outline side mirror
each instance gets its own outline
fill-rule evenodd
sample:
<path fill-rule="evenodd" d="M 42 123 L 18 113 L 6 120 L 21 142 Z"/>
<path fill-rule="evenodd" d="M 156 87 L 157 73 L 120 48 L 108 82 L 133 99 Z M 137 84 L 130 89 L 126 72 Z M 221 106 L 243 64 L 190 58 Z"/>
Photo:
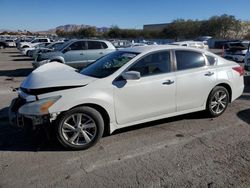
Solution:
<path fill-rule="evenodd" d="M 123 79 L 128 80 L 136 80 L 140 79 L 141 75 L 140 76 L 140 72 L 134 71 L 130 71 L 122 73 L 122 75 Z"/>

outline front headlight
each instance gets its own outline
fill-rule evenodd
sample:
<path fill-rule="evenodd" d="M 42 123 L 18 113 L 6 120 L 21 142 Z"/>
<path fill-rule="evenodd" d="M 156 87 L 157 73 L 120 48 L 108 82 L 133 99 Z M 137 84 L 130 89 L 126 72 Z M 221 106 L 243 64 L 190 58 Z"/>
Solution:
<path fill-rule="evenodd" d="M 62 97 L 60 96 L 54 96 L 56 97 L 52 97 L 41 99 L 39 100 L 34 102 L 28 103 L 22 106 L 18 111 L 20 114 L 27 115 L 44 115 L 49 113 L 48 109 L 58 100 Z"/>

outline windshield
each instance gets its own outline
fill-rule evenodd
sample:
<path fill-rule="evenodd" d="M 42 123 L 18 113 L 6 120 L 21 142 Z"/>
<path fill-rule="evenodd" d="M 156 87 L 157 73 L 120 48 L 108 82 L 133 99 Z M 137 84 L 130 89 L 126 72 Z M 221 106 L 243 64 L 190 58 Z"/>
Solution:
<path fill-rule="evenodd" d="M 67 41 L 69 42 L 66 42 L 59 46 L 57 49 L 59 51 L 63 50 L 63 49 L 71 43 L 71 41 Z"/>
<path fill-rule="evenodd" d="M 47 48 L 53 49 L 57 51 L 61 46 L 63 43 L 64 42 L 58 42 L 56 43 L 52 43 L 47 46 Z"/>
<path fill-rule="evenodd" d="M 108 76 L 112 74 L 124 65 L 129 61 L 138 55 L 138 53 L 121 51 L 118 51 L 111 53 L 101 58 L 94 63 L 89 66 L 81 71 L 80 73 L 84 75 L 85 75 L 98 78 L 103 78 Z"/>

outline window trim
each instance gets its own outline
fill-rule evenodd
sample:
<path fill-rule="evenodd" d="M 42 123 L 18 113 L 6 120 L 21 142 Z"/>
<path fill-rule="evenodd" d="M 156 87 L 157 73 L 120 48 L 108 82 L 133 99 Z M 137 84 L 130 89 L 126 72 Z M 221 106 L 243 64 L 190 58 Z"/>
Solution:
<path fill-rule="evenodd" d="M 210 66 L 206 57 L 204 53 L 205 52 L 195 51 L 197 50 L 185 49 L 173 49 L 174 59 L 174 63 L 175 67 L 174 71 L 176 72 L 185 71 L 196 69 L 206 68 Z M 204 57 L 205 61 L 205 66 L 200 67 L 196 67 L 182 70 L 178 70 L 177 65 L 176 51 L 186 51 L 195 52 L 200 54 Z"/>
<path fill-rule="evenodd" d="M 65 46 L 64 50 L 68 48 L 73 44 L 78 42 L 82 42 L 85 43 L 85 49 L 75 50 L 69 50 L 72 51 L 83 51 L 87 50 L 86 47 L 86 41 L 75 41 L 71 43 L 66 47 Z"/>
<path fill-rule="evenodd" d="M 204 53 L 205 58 L 206 58 L 208 68 L 209 67 L 216 66 L 218 61 L 218 58 L 214 56 L 207 53 Z M 208 56 L 210 56 L 215 58 L 215 62 L 212 66 L 210 63 L 207 57 Z"/>
<path fill-rule="evenodd" d="M 141 76 L 141 78 L 144 78 L 153 76 L 157 76 L 165 74 L 173 73 L 174 72 L 174 68 L 173 57 L 172 58 L 173 54 L 171 49 L 166 49 L 164 50 L 159 50 L 147 53 L 148 54 L 145 54 L 141 57 L 135 61 L 130 65 L 123 71 L 122 71 L 118 77 L 121 77 L 122 74 L 128 71 L 128 69 L 132 68 L 131 67 L 142 59 L 149 55 L 156 53 L 165 52 L 169 52 L 170 56 L 170 72 L 164 73 L 155 74 L 151 75 Z"/>

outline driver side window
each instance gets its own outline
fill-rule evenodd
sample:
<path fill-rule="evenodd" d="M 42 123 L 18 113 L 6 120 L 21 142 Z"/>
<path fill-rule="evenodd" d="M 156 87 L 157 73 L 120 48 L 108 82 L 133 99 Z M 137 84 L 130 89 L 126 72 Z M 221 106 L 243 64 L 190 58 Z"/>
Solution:
<path fill-rule="evenodd" d="M 70 50 L 85 50 L 85 42 L 83 41 L 79 41 L 75 42 L 69 46 L 70 48 Z"/>
<path fill-rule="evenodd" d="M 144 57 L 130 67 L 128 71 L 135 71 L 140 72 L 141 76 L 149 76 L 158 74 L 167 73 L 171 71 L 170 52 L 168 51 L 160 51 L 162 52 L 158 52 L 150 54 Z"/>

